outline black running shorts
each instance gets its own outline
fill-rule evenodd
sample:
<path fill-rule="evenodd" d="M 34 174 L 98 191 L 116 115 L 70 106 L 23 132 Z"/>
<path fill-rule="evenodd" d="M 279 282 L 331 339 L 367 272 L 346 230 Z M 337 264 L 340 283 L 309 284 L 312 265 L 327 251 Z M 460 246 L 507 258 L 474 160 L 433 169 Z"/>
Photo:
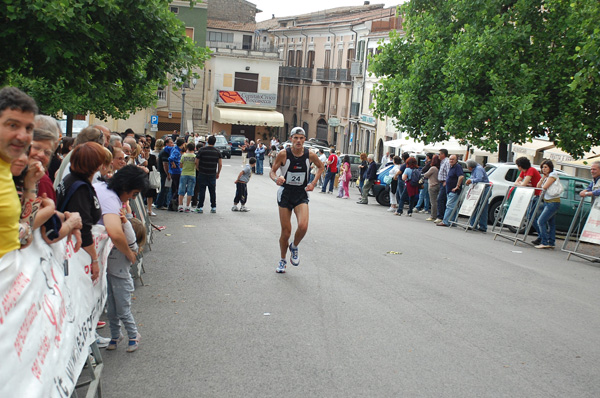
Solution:
<path fill-rule="evenodd" d="M 297 189 L 280 187 L 278 191 L 277 198 L 278 206 L 292 210 L 297 206 L 304 203 L 307 204 L 309 203 L 308 193 L 306 192 L 304 188 L 295 188 Z"/>

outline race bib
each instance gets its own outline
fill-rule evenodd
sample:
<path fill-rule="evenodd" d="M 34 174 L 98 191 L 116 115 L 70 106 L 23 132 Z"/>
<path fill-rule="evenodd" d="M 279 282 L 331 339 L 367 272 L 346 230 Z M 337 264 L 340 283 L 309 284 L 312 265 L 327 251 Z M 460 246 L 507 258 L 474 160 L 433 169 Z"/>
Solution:
<path fill-rule="evenodd" d="M 306 173 L 302 172 L 288 172 L 287 175 L 286 180 L 286 184 L 292 186 L 299 186 L 303 185 L 306 177 Z"/>

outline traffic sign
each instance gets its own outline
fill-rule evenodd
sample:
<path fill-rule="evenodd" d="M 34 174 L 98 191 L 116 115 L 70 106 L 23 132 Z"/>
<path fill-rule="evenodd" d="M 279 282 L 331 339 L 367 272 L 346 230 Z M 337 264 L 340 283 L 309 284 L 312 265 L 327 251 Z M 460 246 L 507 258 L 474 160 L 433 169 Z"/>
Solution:
<path fill-rule="evenodd" d="M 158 116 L 156 115 L 152 115 L 151 118 L 151 124 L 153 125 L 157 125 L 158 123 Z"/>

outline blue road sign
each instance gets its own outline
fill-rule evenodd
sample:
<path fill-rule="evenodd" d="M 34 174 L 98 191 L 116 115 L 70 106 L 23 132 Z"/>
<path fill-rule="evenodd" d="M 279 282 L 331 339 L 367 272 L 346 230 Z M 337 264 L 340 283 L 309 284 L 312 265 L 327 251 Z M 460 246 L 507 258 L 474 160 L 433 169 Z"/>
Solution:
<path fill-rule="evenodd" d="M 156 115 L 152 115 L 151 118 L 151 124 L 156 125 L 158 124 L 158 116 Z"/>

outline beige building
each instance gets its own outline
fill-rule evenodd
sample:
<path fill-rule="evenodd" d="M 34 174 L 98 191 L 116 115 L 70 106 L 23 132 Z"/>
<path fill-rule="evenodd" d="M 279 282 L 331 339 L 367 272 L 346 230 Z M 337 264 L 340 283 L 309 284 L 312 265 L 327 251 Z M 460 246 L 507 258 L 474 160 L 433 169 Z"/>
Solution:
<path fill-rule="evenodd" d="M 258 39 L 260 43 L 273 40 L 283 64 L 280 69 L 278 107 L 285 119 L 284 134 L 279 139 L 286 139 L 291 127 L 300 126 L 307 130 L 308 136 L 326 140 L 344 152 L 374 152 L 380 137 L 385 137 L 387 123 L 376 120 L 369 109 L 370 97 L 365 85 L 366 67 L 365 62 L 369 49 L 369 36 L 373 29 L 382 33 L 385 26 L 387 32 L 398 25 L 394 8 L 366 4 L 362 6 L 337 8 L 304 15 L 268 20 L 258 24 Z"/>

